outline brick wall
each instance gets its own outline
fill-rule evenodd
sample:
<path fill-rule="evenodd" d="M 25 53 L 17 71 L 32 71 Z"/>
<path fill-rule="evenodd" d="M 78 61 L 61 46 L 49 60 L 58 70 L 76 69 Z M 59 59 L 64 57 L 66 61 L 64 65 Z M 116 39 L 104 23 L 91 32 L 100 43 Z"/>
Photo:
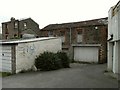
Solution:
<path fill-rule="evenodd" d="M 98 24 L 94 25 L 90 20 L 91 24 L 87 25 L 87 24 L 83 26 L 81 25 L 76 26 L 78 27 L 70 27 L 72 26 L 65 28 L 67 27 L 61 27 L 53 29 L 49 29 L 51 28 L 45 30 L 44 28 L 39 32 L 41 33 L 40 36 L 48 36 L 48 32 L 53 31 L 54 35 L 55 36 L 60 37 L 60 31 L 66 32 L 65 33 L 65 41 L 62 46 L 63 50 L 67 51 L 65 50 L 69 51 L 71 44 L 78 44 L 76 43 L 81 44 L 101 44 L 100 50 L 99 53 L 99 63 L 103 63 L 107 62 L 107 29 L 108 31 L 107 26 L 107 24 Z M 78 42 L 78 35 L 79 33 L 82 37 L 82 42 Z M 64 26 L 66 25 L 65 23 Z"/>
<path fill-rule="evenodd" d="M 20 38 L 23 31 L 31 29 L 32 30 L 37 34 L 39 33 L 39 25 L 30 18 L 22 20 L 16 20 L 13 18 L 11 18 L 11 21 L 2 23 L 2 39 L 10 39 L 15 37 L 16 36 Z M 24 25 L 25 23 L 26 25 L 27 26 Z"/>

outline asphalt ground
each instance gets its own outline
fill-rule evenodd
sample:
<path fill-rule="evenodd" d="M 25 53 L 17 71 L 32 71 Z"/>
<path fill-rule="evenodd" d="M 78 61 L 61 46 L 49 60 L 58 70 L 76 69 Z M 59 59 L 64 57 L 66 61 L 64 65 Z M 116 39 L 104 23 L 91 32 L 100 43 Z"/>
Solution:
<path fill-rule="evenodd" d="M 70 65 L 71 67 L 72 68 L 67 68 L 51 71 L 41 71 L 33 72 L 21 73 L 17 74 L 2 78 L 2 88 L 118 88 L 118 83 L 117 79 L 113 77 L 108 75 L 108 74 L 106 75 L 104 71 L 107 69 L 107 65 L 105 64 L 82 64 L 74 63 Z"/>

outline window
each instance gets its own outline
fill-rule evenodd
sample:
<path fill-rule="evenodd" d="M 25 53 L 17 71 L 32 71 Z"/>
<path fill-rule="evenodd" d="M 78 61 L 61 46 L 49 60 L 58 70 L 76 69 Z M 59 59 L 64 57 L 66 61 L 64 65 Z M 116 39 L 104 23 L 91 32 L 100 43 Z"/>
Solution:
<path fill-rule="evenodd" d="M 25 21 L 24 25 L 24 29 L 27 29 L 27 23 Z"/>
<path fill-rule="evenodd" d="M 5 24 L 5 34 L 8 34 L 8 24 Z"/>
<path fill-rule="evenodd" d="M 65 36 L 65 32 L 64 31 L 60 31 L 60 36 Z"/>
<path fill-rule="evenodd" d="M 6 34 L 5 39 L 8 39 L 8 35 L 7 36 Z"/>
<path fill-rule="evenodd" d="M 98 30 L 98 27 L 96 25 L 95 30 Z"/>
<path fill-rule="evenodd" d="M 21 34 L 20 37 L 21 38 L 24 36 Z"/>
<path fill-rule="evenodd" d="M 80 32 L 78 31 L 77 37 L 77 41 L 78 43 L 82 43 L 82 32 Z"/>
<path fill-rule="evenodd" d="M 49 37 L 53 37 L 53 31 L 49 31 L 48 34 Z"/>
<path fill-rule="evenodd" d="M 14 37 L 17 37 L 17 34 L 14 34 Z"/>
<path fill-rule="evenodd" d="M 18 23 L 16 22 L 15 21 L 14 28 L 18 28 Z"/>

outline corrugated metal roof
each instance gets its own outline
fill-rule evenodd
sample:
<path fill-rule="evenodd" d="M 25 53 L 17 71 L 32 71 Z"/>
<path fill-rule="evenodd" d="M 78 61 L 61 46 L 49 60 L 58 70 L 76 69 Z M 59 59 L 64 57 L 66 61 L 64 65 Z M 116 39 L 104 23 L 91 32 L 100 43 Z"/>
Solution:
<path fill-rule="evenodd" d="M 21 39 L 17 40 L 3 40 L 5 41 L 1 40 L 0 43 L 1 44 L 13 44 L 24 43 L 29 42 L 40 41 L 52 39 L 58 39 L 55 37 L 43 37 L 41 38 L 35 38 L 29 39 L 25 39 L 19 40 Z"/>

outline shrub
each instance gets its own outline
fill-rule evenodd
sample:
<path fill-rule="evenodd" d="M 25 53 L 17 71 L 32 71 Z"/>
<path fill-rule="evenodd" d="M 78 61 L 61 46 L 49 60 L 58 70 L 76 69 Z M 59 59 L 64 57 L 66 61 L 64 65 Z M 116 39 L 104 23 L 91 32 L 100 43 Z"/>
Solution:
<path fill-rule="evenodd" d="M 61 59 L 62 65 L 64 68 L 69 68 L 70 67 L 69 63 L 70 65 L 70 61 L 66 53 L 64 52 L 57 52 L 57 56 Z"/>
<path fill-rule="evenodd" d="M 41 54 L 35 59 L 35 65 L 37 69 L 40 69 L 45 71 L 54 70 L 61 68 L 62 68 L 61 60 L 58 58 L 57 54 L 50 52 L 45 52 Z"/>

